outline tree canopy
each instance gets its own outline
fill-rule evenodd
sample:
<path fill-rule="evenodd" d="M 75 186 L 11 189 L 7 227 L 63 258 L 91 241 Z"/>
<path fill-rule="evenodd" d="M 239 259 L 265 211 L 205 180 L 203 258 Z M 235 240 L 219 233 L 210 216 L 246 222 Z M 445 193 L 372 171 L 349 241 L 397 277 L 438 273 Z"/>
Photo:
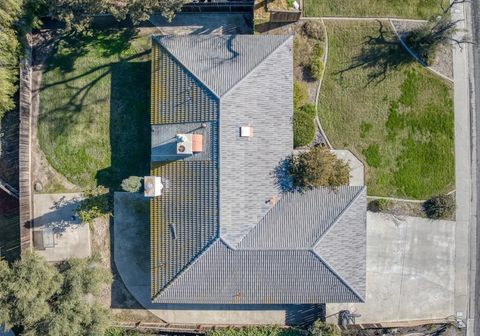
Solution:
<path fill-rule="evenodd" d="M 70 335 L 74 336 L 89 335 L 103 335 L 109 323 L 109 311 L 95 301 L 94 295 L 98 294 L 102 286 L 111 281 L 111 275 L 107 270 L 99 266 L 98 260 L 93 258 L 87 259 L 70 259 L 64 262 L 56 268 L 34 253 L 27 253 L 22 258 L 11 265 L 4 261 L 0 261 L 0 324 L 4 324 L 8 328 L 12 328 L 23 335 L 31 336 L 44 335 L 57 336 Z"/>
<path fill-rule="evenodd" d="M 299 188 L 330 187 L 336 187 L 349 184 L 350 176 L 350 168 L 346 162 L 336 157 L 335 154 L 328 149 L 323 147 L 318 146 L 312 148 L 310 151 L 304 152 L 292 158 L 290 166 L 290 174 L 292 177 L 294 185 Z"/>

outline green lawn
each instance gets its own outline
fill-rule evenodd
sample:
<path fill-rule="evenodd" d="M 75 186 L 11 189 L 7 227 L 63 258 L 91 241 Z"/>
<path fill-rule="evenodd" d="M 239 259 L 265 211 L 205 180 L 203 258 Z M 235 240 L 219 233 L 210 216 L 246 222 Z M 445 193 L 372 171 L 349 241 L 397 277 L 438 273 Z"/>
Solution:
<path fill-rule="evenodd" d="M 330 16 L 367 17 L 389 17 L 410 18 L 427 19 L 432 16 L 441 12 L 441 1 L 447 5 L 447 0 L 359 0 L 355 1 L 339 0 L 304 0 L 304 15 L 309 17 Z"/>
<path fill-rule="evenodd" d="M 366 163 L 366 178 L 369 195 L 395 196 L 422 199 L 454 189 L 454 122 L 451 83 L 446 82 L 414 63 L 396 42 L 387 23 L 371 22 L 327 22 L 329 38 L 329 55 L 319 103 L 319 114 L 321 123 L 334 147 L 349 149 Z"/>
<path fill-rule="evenodd" d="M 149 124 L 150 64 L 149 56 L 150 46 L 149 36 L 138 36 L 130 30 L 100 31 L 91 36 L 72 39 L 64 38 L 49 60 L 43 76 L 42 88 L 40 93 L 41 107 L 38 129 L 40 145 L 51 165 L 73 183 L 81 187 L 93 186 L 98 184 L 117 189 L 122 179 L 131 175 L 142 175 L 148 172 L 150 144 Z"/>

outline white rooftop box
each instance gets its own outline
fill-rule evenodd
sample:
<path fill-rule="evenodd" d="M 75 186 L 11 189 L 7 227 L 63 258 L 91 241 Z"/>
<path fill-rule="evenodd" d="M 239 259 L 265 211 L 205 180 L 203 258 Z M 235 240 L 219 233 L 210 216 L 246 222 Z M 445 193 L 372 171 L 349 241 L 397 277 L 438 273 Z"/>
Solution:
<path fill-rule="evenodd" d="M 240 136 L 243 137 L 252 137 L 253 135 L 253 128 L 249 126 L 244 126 L 240 127 Z"/>
<path fill-rule="evenodd" d="M 176 137 L 177 142 L 176 146 L 177 150 L 177 154 L 182 155 L 189 155 L 193 154 L 192 141 L 192 134 L 177 134 Z"/>
<path fill-rule="evenodd" d="M 153 197 L 160 196 L 163 188 L 161 177 L 155 176 L 145 176 L 144 179 L 144 196 L 147 197 Z"/>

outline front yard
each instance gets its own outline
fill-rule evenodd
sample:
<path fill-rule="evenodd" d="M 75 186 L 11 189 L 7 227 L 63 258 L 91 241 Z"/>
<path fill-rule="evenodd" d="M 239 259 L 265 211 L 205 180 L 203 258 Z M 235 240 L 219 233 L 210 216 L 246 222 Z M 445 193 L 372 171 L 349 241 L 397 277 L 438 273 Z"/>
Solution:
<path fill-rule="evenodd" d="M 360 0 L 356 1 L 334 0 L 304 0 L 304 15 L 309 17 L 330 16 L 365 17 L 389 17 L 408 18 L 427 19 L 434 14 L 441 11 L 441 3 L 448 4 L 448 0 Z"/>
<path fill-rule="evenodd" d="M 329 41 L 329 55 L 318 108 L 321 123 L 333 146 L 338 149 L 348 148 L 366 163 L 366 183 L 370 195 L 425 199 L 437 194 L 448 192 L 454 188 L 454 132 L 452 92 L 452 85 L 436 76 L 412 61 L 410 57 L 397 42 L 387 22 L 337 22 L 327 22 Z"/>
<path fill-rule="evenodd" d="M 38 125 L 38 133 L 40 145 L 51 165 L 71 182 L 83 188 L 98 184 L 117 189 L 122 179 L 131 175 L 142 175 L 148 172 L 149 162 L 150 137 L 148 127 L 149 115 L 150 62 L 149 57 L 150 43 L 149 34 L 138 34 L 131 30 L 112 30 L 97 32 L 90 36 L 85 36 L 74 39 L 66 37 L 61 40 L 57 49 L 47 62 L 43 77 L 40 99 L 41 110 Z"/>

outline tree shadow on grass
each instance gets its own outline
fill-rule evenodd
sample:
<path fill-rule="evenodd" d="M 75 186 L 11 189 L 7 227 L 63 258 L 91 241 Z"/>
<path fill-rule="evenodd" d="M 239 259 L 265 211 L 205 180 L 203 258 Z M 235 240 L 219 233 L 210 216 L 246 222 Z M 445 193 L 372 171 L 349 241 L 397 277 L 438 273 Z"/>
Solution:
<path fill-rule="evenodd" d="M 374 36 L 367 36 L 365 41 L 359 54 L 352 59 L 351 65 L 346 68 L 335 73 L 340 76 L 349 71 L 361 68 L 368 71 L 368 81 L 366 85 L 377 84 L 386 79 L 389 72 L 397 70 L 404 66 L 412 63 L 415 61 L 404 49 L 392 31 L 384 27 L 384 22 L 377 20 L 378 26 L 378 35 Z"/>

